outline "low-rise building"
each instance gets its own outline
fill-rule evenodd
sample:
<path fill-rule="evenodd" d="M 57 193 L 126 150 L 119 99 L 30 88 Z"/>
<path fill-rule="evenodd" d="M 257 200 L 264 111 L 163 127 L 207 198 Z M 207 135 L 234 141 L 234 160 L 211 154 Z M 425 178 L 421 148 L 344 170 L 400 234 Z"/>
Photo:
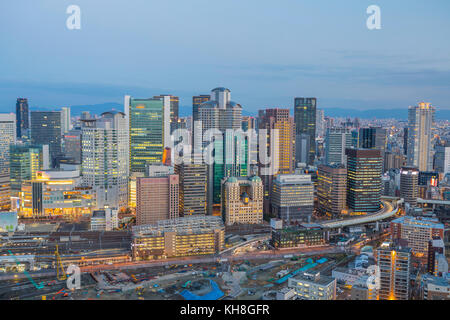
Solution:
<path fill-rule="evenodd" d="M 115 209 L 106 208 L 102 210 L 97 210 L 93 211 L 91 219 L 91 231 L 112 231 L 118 228 L 119 221 L 118 216 L 118 211 L 119 210 Z"/>
<path fill-rule="evenodd" d="M 327 241 L 327 232 L 318 225 L 310 224 L 305 224 L 297 226 L 293 226 L 282 229 L 272 229 L 271 245 L 276 248 L 289 248 L 304 247 L 319 246 L 326 245 Z"/>
<path fill-rule="evenodd" d="M 314 274 L 310 273 L 304 273 L 288 279 L 288 287 L 294 289 L 298 299 L 305 300 L 336 300 L 336 279 L 327 276 L 323 276 L 319 272 Z"/>

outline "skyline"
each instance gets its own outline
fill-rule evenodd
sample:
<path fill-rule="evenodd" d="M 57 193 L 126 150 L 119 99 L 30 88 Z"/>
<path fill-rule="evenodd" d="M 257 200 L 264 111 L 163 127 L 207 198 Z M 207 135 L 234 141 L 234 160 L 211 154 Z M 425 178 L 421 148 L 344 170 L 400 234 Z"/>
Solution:
<path fill-rule="evenodd" d="M 0 27 L 11 32 L 1 34 L 0 41 L 4 49 L 0 54 L 0 112 L 13 112 L 17 96 L 29 97 L 31 107 L 45 108 L 80 105 L 91 105 L 111 102 L 122 103 L 125 94 L 137 97 L 149 97 L 156 94 L 169 93 L 180 97 L 180 106 L 190 106 L 192 96 L 207 93 L 212 83 L 233 89 L 233 98 L 250 112 L 269 107 L 293 107 L 293 96 L 317 96 L 319 108 L 374 109 L 401 109 L 422 101 L 429 101 L 440 110 L 450 110 L 450 46 L 446 38 L 450 25 L 445 16 L 450 6 L 447 1 L 436 1 L 432 3 L 399 1 L 392 3 L 381 0 L 376 2 L 382 13 L 382 30 L 368 30 L 365 25 L 368 16 L 365 10 L 373 1 L 350 1 L 344 4 L 330 2 L 315 4 L 304 1 L 285 1 L 282 6 L 266 1 L 258 2 L 258 8 L 255 1 L 218 3 L 201 0 L 192 1 L 188 4 L 178 1 L 163 3 L 137 0 L 118 6 L 102 0 L 93 3 L 83 0 L 74 1 L 81 7 L 82 19 L 81 31 L 65 29 L 66 9 L 73 1 L 31 3 L 19 0 L 12 3 L 1 3 L 0 8 L 6 15 L 0 22 Z M 228 14 L 214 14 L 218 10 L 226 11 Z M 159 15 L 152 15 L 153 9 Z"/>

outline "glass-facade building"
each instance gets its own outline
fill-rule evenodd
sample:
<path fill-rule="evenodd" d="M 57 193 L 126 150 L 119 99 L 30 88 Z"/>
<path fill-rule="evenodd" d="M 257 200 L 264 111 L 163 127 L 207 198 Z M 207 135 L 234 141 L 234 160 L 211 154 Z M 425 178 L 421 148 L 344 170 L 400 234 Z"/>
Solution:
<path fill-rule="evenodd" d="M 315 157 L 315 153 L 316 119 L 316 112 L 317 98 L 295 98 L 294 103 L 294 116 L 296 128 L 296 135 L 307 134 L 310 140 L 309 149 L 308 164 L 313 165 Z"/>
<path fill-rule="evenodd" d="M 29 121 L 29 109 L 28 100 L 25 98 L 18 98 L 16 104 L 16 135 L 18 139 L 28 139 Z"/>
<path fill-rule="evenodd" d="M 31 140 L 32 144 L 37 145 L 49 145 L 49 149 L 50 157 L 52 162 L 52 166 L 54 165 L 53 161 L 62 154 L 62 116 L 60 111 L 31 111 Z"/>

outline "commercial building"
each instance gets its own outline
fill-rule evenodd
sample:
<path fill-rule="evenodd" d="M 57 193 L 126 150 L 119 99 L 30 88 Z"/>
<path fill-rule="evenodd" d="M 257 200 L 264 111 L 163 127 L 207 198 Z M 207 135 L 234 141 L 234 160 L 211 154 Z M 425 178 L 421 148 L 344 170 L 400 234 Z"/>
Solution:
<path fill-rule="evenodd" d="M 387 133 L 386 129 L 379 127 L 372 127 L 368 128 L 359 128 L 359 148 L 368 149 L 376 149 L 380 150 L 381 156 L 383 160 L 385 156 L 386 145 L 387 141 Z M 382 170 L 385 172 L 385 169 Z"/>
<path fill-rule="evenodd" d="M 36 179 L 28 181 L 22 184 L 22 189 L 20 193 L 20 199 L 19 216 L 23 218 L 39 218 L 62 217 L 69 220 L 75 219 L 85 215 L 90 215 L 95 208 L 96 204 L 95 192 L 92 188 L 83 186 L 79 170 L 68 171 L 54 170 L 49 170 L 45 171 L 38 171 Z"/>
<path fill-rule="evenodd" d="M 411 249 L 405 247 L 397 246 L 392 243 L 387 242 L 382 244 L 377 250 L 377 264 L 380 270 L 380 279 L 379 300 L 408 300 L 410 296 L 410 283 L 411 261 Z"/>
<path fill-rule="evenodd" d="M 317 98 L 308 98 L 298 97 L 294 99 L 294 115 L 296 130 L 296 135 L 305 134 L 309 136 L 309 145 L 308 160 L 307 164 L 313 165 L 314 164 L 316 144 L 315 142 L 316 132 L 316 118 Z"/>
<path fill-rule="evenodd" d="M 428 255 L 429 241 L 435 237 L 443 239 L 444 235 L 444 225 L 440 223 L 438 219 L 434 218 L 404 216 L 394 220 L 390 224 L 391 236 L 393 240 L 399 239 L 406 240 L 409 248 L 411 248 L 411 253 L 418 257 L 426 259 Z"/>
<path fill-rule="evenodd" d="M 168 166 L 161 163 L 157 164 L 148 164 L 146 167 L 146 177 L 158 177 L 170 175 L 175 173 L 174 168 L 173 166 Z"/>
<path fill-rule="evenodd" d="M 112 231 L 118 228 L 119 224 L 118 214 L 118 210 L 116 209 L 105 208 L 105 209 L 93 211 L 90 221 L 90 227 L 91 231 Z"/>
<path fill-rule="evenodd" d="M 257 176 L 247 178 L 241 177 L 234 177 L 224 178 L 222 190 L 222 212 L 225 223 L 228 226 L 235 224 L 261 224 L 263 221 L 263 184 L 261 179 Z"/>
<path fill-rule="evenodd" d="M 206 196 L 207 190 L 207 165 L 202 163 L 198 164 L 194 162 L 189 163 L 184 162 L 175 166 L 175 173 L 179 175 L 179 210 L 181 216 L 198 215 L 203 215 L 207 214 L 207 200 Z"/>
<path fill-rule="evenodd" d="M 190 256 L 200 255 L 217 254 L 224 248 L 224 237 L 225 229 L 221 217 L 196 215 L 188 217 L 160 221 L 153 225 L 133 226 L 133 237 L 132 252 L 134 261 L 164 258 Z"/>
<path fill-rule="evenodd" d="M 405 202 L 410 204 L 411 206 L 415 206 L 417 203 L 417 199 L 419 191 L 419 185 L 418 187 L 419 177 L 419 169 L 412 167 L 402 167 L 400 171 L 400 194 L 401 198 L 403 198 Z"/>
<path fill-rule="evenodd" d="M 61 125 L 62 133 L 63 135 L 67 133 L 72 129 L 71 116 L 71 112 L 70 107 L 62 107 L 61 110 Z"/>
<path fill-rule="evenodd" d="M 439 277 L 424 277 L 422 285 L 422 296 L 424 300 L 450 300 L 450 274 Z"/>
<path fill-rule="evenodd" d="M 318 172 L 317 194 L 318 202 L 318 210 L 320 215 L 331 217 L 329 218 L 340 216 L 343 211 L 346 207 L 347 183 L 347 169 L 342 165 L 334 165 L 330 166 L 326 165 L 318 165 Z"/>
<path fill-rule="evenodd" d="M 170 97 L 163 97 L 163 99 L 136 99 L 129 96 L 125 96 L 125 113 L 129 121 L 130 149 L 130 173 L 144 173 L 147 163 L 158 163 L 162 162 L 164 148 L 170 145 Z"/>
<path fill-rule="evenodd" d="M 72 159 L 70 160 L 74 163 L 81 164 L 82 147 L 81 142 L 81 137 L 82 131 L 80 130 L 69 130 L 63 137 L 63 146 L 64 156 L 68 159 Z"/>
<path fill-rule="evenodd" d="M 298 299 L 305 300 L 336 300 L 336 279 L 326 276 L 320 274 L 320 272 L 315 273 L 305 273 L 293 277 L 288 279 L 288 288 L 294 288 Z"/>
<path fill-rule="evenodd" d="M 82 120 L 82 166 L 83 182 L 85 186 L 93 187 L 97 195 L 97 208 L 112 208 L 119 209 L 126 208 L 128 203 L 129 145 L 128 124 L 128 120 L 122 112 L 111 111 L 103 113 L 99 119 Z"/>
<path fill-rule="evenodd" d="M 326 245 L 327 241 L 327 233 L 319 225 L 313 224 L 301 224 L 303 225 L 286 227 L 279 229 L 272 229 L 271 240 L 271 245 L 275 248 L 281 249 L 286 248 L 299 248 L 306 247 L 319 246 Z"/>
<path fill-rule="evenodd" d="M 309 221 L 314 209 L 314 186 L 311 180 L 311 175 L 280 174 L 275 178 L 271 195 L 272 216 L 282 219 L 287 222 Z"/>
<path fill-rule="evenodd" d="M 193 96 L 193 104 L 192 102 L 193 108 L 192 113 L 193 117 L 193 121 L 199 121 L 199 106 L 205 102 L 211 100 L 211 95 L 200 95 L 198 96 Z"/>
<path fill-rule="evenodd" d="M 175 219 L 179 217 L 179 175 L 171 174 L 166 176 L 152 177 L 138 177 L 136 187 L 137 198 L 136 199 L 136 224 L 139 225 L 155 224 L 162 220 L 171 219 Z"/>
<path fill-rule="evenodd" d="M 364 213 L 375 212 L 380 209 L 381 199 L 381 185 L 382 163 L 382 159 L 380 155 L 380 150 L 374 149 L 346 149 L 347 159 L 347 206 L 356 213 Z"/>
<path fill-rule="evenodd" d="M 325 151 L 325 160 L 326 164 L 346 164 L 347 160 L 345 150 L 352 147 L 352 139 L 351 132 L 349 128 L 328 128 L 326 132 L 325 143 L 326 144 Z"/>
<path fill-rule="evenodd" d="M 450 172 L 450 142 L 446 141 L 448 142 L 444 145 L 436 145 L 435 162 L 435 171 L 446 174 Z"/>
<path fill-rule="evenodd" d="M 10 197 L 11 193 L 10 186 L 10 145 L 16 143 L 16 120 L 14 114 L 0 114 L 0 137 L 1 135 L 0 144 L 0 210 L 9 210 L 11 206 Z"/>
<path fill-rule="evenodd" d="M 32 111 L 30 119 L 31 119 L 31 143 L 37 145 L 49 145 L 49 149 L 50 157 L 52 162 L 51 166 L 54 167 L 54 162 L 56 158 L 62 154 L 62 132 L 61 125 L 62 117 L 60 111 Z"/>
<path fill-rule="evenodd" d="M 427 272 L 435 276 L 440 276 L 444 273 L 448 273 L 448 264 L 446 260 L 445 251 L 445 246 L 444 242 L 441 238 L 435 237 L 428 242 L 427 266 Z"/>
<path fill-rule="evenodd" d="M 432 170 L 433 157 L 432 148 L 432 132 L 434 124 L 434 118 L 435 110 L 430 103 L 421 102 L 416 107 L 410 106 L 408 112 L 408 135 L 407 158 L 407 165 L 416 167 L 421 171 L 428 171 Z"/>
<path fill-rule="evenodd" d="M 152 98 L 157 99 L 164 100 L 166 96 L 167 97 L 168 97 L 170 104 L 170 122 L 174 124 L 177 123 L 177 122 L 179 118 L 179 97 L 173 95 L 161 94 L 163 95 L 155 96 Z"/>
<path fill-rule="evenodd" d="M 24 98 L 17 98 L 16 107 L 16 133 L 17 139 L 26 140 L 30 139 L 29 138 L 29 131 L 30 127 L 29 122 L 29 110 L 28 99 Z"/>

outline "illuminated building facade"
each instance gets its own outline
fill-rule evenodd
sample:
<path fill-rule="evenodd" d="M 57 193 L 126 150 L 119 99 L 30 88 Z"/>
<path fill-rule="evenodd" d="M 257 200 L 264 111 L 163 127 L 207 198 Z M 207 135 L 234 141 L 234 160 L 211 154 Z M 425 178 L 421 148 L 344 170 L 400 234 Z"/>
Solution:
<path fill-rule="evenodd" d="M 81 130 L 71 130 L 65 134 L 63 138 L 63 146 L 64 154 L 68 159 L 72 159 L 73 163 L 81 164 L 81 148 L 82 150 L 81 141 Z"/>
<path fill-rule="evenodd" d="M 222 197 L 222 211 L 224 220 L 226 225 L 241 224 L 261 224 L 263 221 L 263 184 L 261 179 L 256 176 L 247 178 L 241 177 L 234 177 L 224 178 L 223 182 Z"/>
<path fill-rule="evenodd" d="M 194 163 L 186 163 L 186 162 L 175 166 L 175 173 L 179 175 L 180 182 L 179 197 L 180 215 L 183 216 L 205 214 L 207 213 L 207 201 L 206 197 L 207 189 L 207 165 L 202 163 L 198 164 Z"/>
<path fill-rule="evenodd" d="M 381 201 L 382 159 L 380 155 L 380 150 L 374 149 L 346 149 L 347 159 L 347 206 L 356 213 L 362 213 L 375 212 L 380 209 Z"/>
<path fill-rule="evenodd" d="M 103 113 L 99 119 L 82 120 L 82 164 L 83 184 L 94 189 L 97 195 L 97 208 L 112 208 L 119 209 L 126 208 L 128 204 L 129 144 L 128 125 L 128 120 L 122 112 L 113 111 Z"/>
<path fill-rule="evenodd" d="M 352 138 L 351 133 L 349 128 L 328 128 L 326 132 L 325 143 L 326 143 L 325 152 L 325 160 L 327 164 L 346 164 L 346 157 L 345 150 L 352 147 Z"/>
<path fill-rule="evenodd" d="M 276 248 L 297 248 L 304 247 L 319 246 L 326 245 L 326 233 L 319 225 L 309 224 L 303 224 L 305 225 L 286 227 L 288 228 L 276 229 L 272 229 L 271 240 L 271 245 Z"/>
<path fill-rule="evenodd" d="M 317 98 L 307 98 L 299 97 L 294 99 L 294 115 L 296 131 L 296 135 L 300 135 L 303 134 L 308 135 L 309 141 L 308 160 L 307 164 L 312 165 L 314 164 L 316 144 L 315 142 L 316 132 L 316 120 Z"/>
<path fill-rule="evenodd" d="M 40 218 L 61 217 L 70 220 L 78 218 L 84 215 L 90 215 L 95 208 L 96 204 L 95 192 L 92 188 L 83 186 L 79 170 L 67 171 L 49 170 L 47 171 L 38 171 L 36 180 L 31 180 L 23 183 L 20 198 L 19 216 L 23 218 Z"/>
<path fill-rule="evenodd" d="M 211 100 L 211 96 L 209 95 L 201 95 L 197 96 L 193 96 L 193 104 L 192 102 L 193 108 L 192 113 L 193 117 L 193 121 L 197 121 L 200 120 L 199 117 L 199 106 L 205 102 Z"/>
<path fill-rule="evenodd" d="M 131 174 L 136 173 L 144 173 L 147 163 L 158 163 L 162 161 L 164 148 L 170 145 L 170 97 L 166 96 L 161 99 L 136 99 L 129 96 L 125 96 L 125 113 L 129 121 L 129 129 L 130 141 L 129 145 L 130 151 L 130 170 Z"/>
<path fill-rule="evenodd" d="M 161 221 L 153 225 L 133 226 L 133 234 L 132 253 L 134 261 L 164 258 L 216 254 L 223 250 L 224 246 L 225 229 L 221 217 L 205 216 L 198 215 L 193 216 Z"/>
<path fill-rule="evenodd" d="M 428 257 L 429 241 L 436 237 L 443 239 L 444 235 L 444 225 L 440 223 L 438 219 L 434 218 L 418 217 L 405 216 L 394 220 L 390 224 L 391 236 L 393 240 L 399 239 L 407 241 L 407 245 L 411 248 L 413 254 L 417 257 L 425 259 Z"/>
<path fill-rule="evenodd" d="M 318 172 L 317 194 L 318 202 L 318 210 L 320 215 L 327 216 L 331 218 L 340 216 L 346 207 L 347 181 L 347 169 L 342 165 L 334 165 L 330 166 L 326 165 L 318 165 Z"/>
<path fill-rule="evenodd" d="M 418 180 L 419 182 L 419 169 L 412 167 L 402 167 L 400 171 L 400 197 L 404 199 L 405 202 L 413 206 L 417 205 L 417 199 L 419 191 Z"/>
<path fill-rule="evenodd" d="M 0 137 L 1 135 L 0 144 L 0 210 L 9 210 L 11 206 L 10 195 L 11 195 L 10 182 L 10 145 L 16 143 L 16 119 L 14 114 L 0 114 Z"/>
<path fill-rule="evenodd" d="M 51 161 L 51 166 L 54 167 L 54 160 L 62 154 L 62 116 L 60 111 L 32 111 L 30 116 L 31 122 L 31 143 L 37 145 L 49 145 L 49 150 Z"/>
<path fill-rule="evenodd" d="M 29 138 L 29 110 L 28 99 L 24 98 L 17 98 L 16 107 L 16 125 L 17 123 L 16 133 L 17 139 L 26 140 Z"/>
<path fill-rule="evenodd" d="M 137 194 L 136 201 L 136 224 L 139 225 L 155 224 L 162 220 L 179 218 L 179 176 L 175 174 L 170 174 L 165 176 L 145 177 L 137 177 L 136 190 Z"/>
<path fill-rule="evenodd" d="M 179 117 L 179 97 L 171 95 L 164 94 L 162 95 L 152 97 L 155 99 L 159 99 L 164 101 L 164 99 L 168 99 L 170 107 L 170 132 L 173 132 L 176 128 L 178 123 Z"/>
<path fill-rule="evenodd" d="M 421 102 L 416 107 L 410 106 L 408 112 L 408 134 L 407 157 L 407 162 L 408 166 L 416 167 L 421 171 L 428 171 L 432 170 L 433 159 L 432 146 L 432 132 L 434 124 L 434 118 L 435 110 L 430 103 Z"/>
<path fill-rule="evenodd" d="M 379 300 L 408 300 L 410 295 L 410 283 L 411 261 L 411 249 L 405 247 L 397 246 L 390 242 L 384 243 L 377 249 L 377 264 L 380 269 L 380 279 Z"/>
<path fill-rule="evenodd" d="M 292 223 L 300 221 L 308 221 L 313 213 L 314 205 L 314 186 L 309 175 L 285 175 L 279 174 L 275 179 L 273 183 L 273 188 L 271 194 L 271 199 L 272 215 L 288 223 Z"/>
<path fill-rule="evenodd" d="M 331 277 L 322 275 L 318 272 L 308 273 L 305 272 L 301 274 L 288 279 L 288 288 L 294 288 L 295 292 L 299 299 L 306 300 L 336 300 L 336 286 L 337 280 Z"/>

